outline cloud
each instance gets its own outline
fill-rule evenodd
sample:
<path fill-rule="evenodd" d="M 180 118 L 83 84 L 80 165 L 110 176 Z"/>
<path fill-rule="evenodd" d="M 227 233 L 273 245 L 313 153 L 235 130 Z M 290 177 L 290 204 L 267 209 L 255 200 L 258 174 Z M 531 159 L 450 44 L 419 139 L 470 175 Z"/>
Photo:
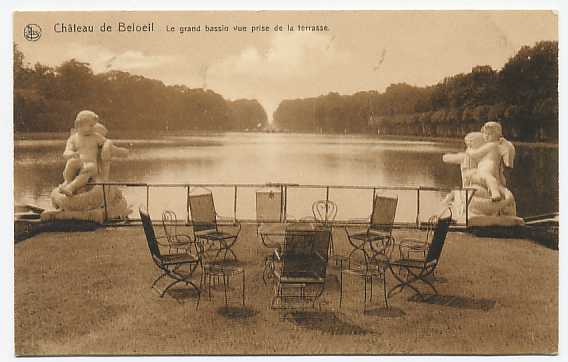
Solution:
<path fill-rule="evenodd" d="M 160 71 L 176 62 L 177 58 L 169 55 L 158 55 L 148 54 L 138 50 L 128 50 L 114 51 L 106 47 L 99 45 L 88 45 L 77 43 L 67 43 L 52 46 L 49 52 L 43 52 L 39 54 L 35 54 L 31 51 L 25 54 L 30 54 L 28 60 L 32 64 L 36 62 L 53 66 L 57 66 L 70 59 L 75 59 L 89 64 L 94 73 L 105 72 L 111 70 L 121 70 L 143 75 L 159 74 Z"/>
<path fill-rule="evenodd" d="M 209 66 L 207 77 L 209 87 L 232 99 L 239 98 L 255 98 L 260 100 L 266 108 L 269 118 L 280 100 L 287 97 L 300 97 L 315 96 L 334 88 L 334 79 L 328 75 L 334 73 L 333 68 L 342 68 L 350 63 L 350 53 L 338 49 L 334 42 L 335 37 L 327 34 L 293 32 L 295 33 L 277 33 L 273 34 L 268 45 L 263 48 L 258 46 L 250 46 L 246 47 L 236 54 L 228 56 Z"/>
<path fill-rule="evenodd" d="M 110 70 L 119 70 L 135 72 L 141 72 L 152 69 L 163 67 L 174 62 L 176 57 L 161 55 L 151 55 L 135 50 L 127 50 L 116 52 L 104 47 L 97 45 L 89 45 L 71 44 L 62 54 L 62 61 L 73 58 L 84 62 L 88 62 L 95 73 L 104 72 Z"/>

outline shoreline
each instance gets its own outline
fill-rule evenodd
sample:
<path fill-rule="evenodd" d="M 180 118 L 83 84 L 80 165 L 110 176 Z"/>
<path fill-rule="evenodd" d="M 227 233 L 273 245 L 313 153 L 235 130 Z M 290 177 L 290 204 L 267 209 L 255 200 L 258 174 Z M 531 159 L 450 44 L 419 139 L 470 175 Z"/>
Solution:
<path fill-rule="evenodd" d="M 252 134 L 272 134 L 295 135 L 332 136 L 355 137 L 364 137 L 369 138 L 376 137 L 377 140 L 394 140 L 428 142 L 435 142 L 453 144 L 463 144 L 463 138 L 445 137 L 433 137 L 405 135 L 382 135 L 378 136 L 370 133 L 353 133 L 349 134 L 333 133 L 320 134 L 313 132 L 287 132 L 223 131 L 189 130 L 187 131 L 152 131 L 152 134 L 160 137 L 175 136 L 185 136 L 222 135 L 234 133 L 247 135 Z M 13 137 L 13 141 L 46 140 L 65 140 L 69 134 L 68 132 L 32 132 L 28 133 L 14 132 Z M 143 139 L 147 139 L 148 132 L 114 131 L 113 134 L 119 137 L 109 137 L 113 139 L 120 140 L 124 138 Z M 514 145 L 523 146 L 532 146 L 550 148 L 558 148 L 560 143 L 550 142 L 511 141 Z"/>

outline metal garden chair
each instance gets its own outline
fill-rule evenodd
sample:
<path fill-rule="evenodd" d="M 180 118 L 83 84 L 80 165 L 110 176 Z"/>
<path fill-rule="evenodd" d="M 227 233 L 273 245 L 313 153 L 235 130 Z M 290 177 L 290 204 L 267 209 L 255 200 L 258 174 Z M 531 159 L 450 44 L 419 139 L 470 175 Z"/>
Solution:
<path fill-rule="evenodd" d="M 187 234 L 179 233 L 177 229 L 178 225 L 177 215 L 172 210 L 164 210 L 162 214 L 162 224 L 165 236 L 167 240 L 169 247 L 169 252 L 175 249 L 177 253 L 178 251 L 186 249 L 193 244 L 191 237 Z"/>
<path fill-rule="evenodd" d="M 269 189 L 256 190 L 256 211 L 257 235 L 265 247 L 271 249 L 277 248 L 282 244 L 284 232 L 283 225 L 284 221 L 283 212 L 283 200 L 281 190 Z"/>
<path fill-rule="evenodd" d="M 388 265 L 393 276 L 398 280 L 398 284 L 389 290 L 389 296 L 402 290 L 407 287 L 411 289 L 423 300 L 425 300 L 425 294 L 420 291 L 416 285 L 420 282 L 428 286 L 436 296 L 438 292 L 433 284 L 433 275 L 439 264 L 440 258 L 451 221 L 451 209 L 449 209 L 449 217 L 438 218 L 431 234 L 431 239 L 428 244 L 425 257 L 421 258 L 412 258 L 403 252 L 399 260 L 391 260 Z"/>
<path fill-rule="evenodd" d="M 264 263 L 263 280 L 265 284 L 273 276 L 274 260 L 274 250 L 279 250 L 284 241 L 284 228 L 285 228 L 283 212 L 283 200 L 281 188 L 266 188 L 256 191 L 256 210 L 257 232 L 257 237 L 261 242 L 264 247 L 270 250 L 270 254 L 264 258 Z"/>
<path fill-rule="evenodd" d="M 350 258 L 347 268 L 343 268 L 343 263 L 341 267 L 340 298 L 340 307 L 342 303 L 344 286 L 343 282 L 344 278 L 343 274 L 354 276 L 363 280 L 363 310 L 367 311 L 367 301 L 372 302 L 373 296 L 373 283 L 377 280 L 381 281 L 383 285 L 384 302 L 387 309 L 389 307 L 387 289 L 387 273 L 389 269 L 388 265 L 388 261 L 394 246 L 394 238 L 384 238 L 377 241 L 381 246 L 381 252 L 370 255 L 364 252 L 356 254 L 355 257 Z"/>
<path fill-rule="evenodd" d="M 230 289 L 231 278 L 241 275 L 241 288 L 242 304 L 245 305 L 245 293 L 246 289 L 245 278 L 245 269 L 239 266 L 227 264 L 225 260 L 218 260 L 208 254 L 212 251 L 203 246 L 203 241 L 199 240 L 200 259 L 203 272 L 200 287 L 207 287 L 209 299 L 211 300 L 211 293 L 212 285 L 219 284 L 222 279 L 225 305 L 228 306 L 228 292 Z"/>
<path fill-rule="evenodd" d="M 316 200 L 312 205 L 312 211 L 315 221 L 321 225 L 321 226 L 329 228 L 331 232 L 330 249 L 329 254 L 334 255 L 333 228 L 333 223 L 337 215 L 338 209 L 337 205 L 334 201 L 330 200 Z"/>
<path fill-rule="evenodd" d="M 237 240 L 241 229 L 241 225 L 238 221 L 234 220 L 229 224 L 222 224 L 218 221 L 223 219 L 228 220 L 227 218 L 223 218 L 216 213 L 212 192 L 206 189 L 206 193 L 190 193 L 189 198 L 189 206 L 191 214 L 191 218 L 195 240 L 201 240 L 204 244 L 205 248 L 209 249 L 214 243 L 218 243 L 217 252 L 216 257 L 224 252 L 223 260 L 226 260 L 227 254 L 231 254 L 236 262 L 237 257 L 232 248 Z M 226 227 L 231 227 L 232 230 L 228 231 L 222 230 Z"/>
<path fill-rule="evenodd" d="M 160 251 L 160 246 L 169 248 L 169 244 L 159 243 L 155 234 L 151 219 L 146 211 L 140 209 L 139 211 L 148 245 L 152 259 L 161 274 L 154 280 L 151 287 L 157 289 L 162 298 L 170 288 L 179 283 L 184 283 L 189 286 L 192 286 L 196 291 L 198 296 L 196 308 L 198 308 L 200 299 L 200 288 L 191 280 L 194 273 L 200 264 L 200 252 L 198 247 L 195 243 L 191 243 L 195 249 L 188 248 L 184 253 L 173 253 L 165 254 Z M 161 292 L 157 288 L 157 283 L 164 278 L 168 278 L 172 280 Z"/>
<path fill-rule="evenodd" d="M 350 264 L 351 259 L 355 253 L 359 252 L 363 253 L 366 260 L 374 260 L 378 254 L 384 254 L 394 241 L 392 230 L 395 218 L 398 201 L 398 197 L 388 197 L 378 195 L 374 197 L 372 211 L 369 222 L 365 230 L 361 232 L 360 226 L 355 232 L 353 227 L 349 226 L 345 227 L 347 238 L 349 242 L 352 246 L 352 250 L 348 256 L 348 263 Z"/>
<path fill-rule="evenodd" d="M 330 229 L 302 230 L 287 228 L 285 235 L 285 240 L 281 252 L 274 250 L 276 263 L 275 262 L 274 277 L 275 281 L 274 292 L 271 307 L 280 309 L 301 308 L 310 305 L 315 307 L 325 288 L 330 238 Z"/>

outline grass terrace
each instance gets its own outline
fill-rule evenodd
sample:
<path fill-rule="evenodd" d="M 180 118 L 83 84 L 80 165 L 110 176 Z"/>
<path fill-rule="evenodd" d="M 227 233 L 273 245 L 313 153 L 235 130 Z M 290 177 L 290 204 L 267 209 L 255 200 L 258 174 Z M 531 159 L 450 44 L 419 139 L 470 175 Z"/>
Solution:
<path fill-rule="evenodd" d="M 437 274 L 439 295 L 428 302 L 415 301 L 408 290 L 391 298 L 391 309 L 384 308 L 381 284 L 376 284 L 373 302 L 363 314 L 362 280 L 345 275 L 343 307 L 339 308 L 338 268 L 331 262 L 321 311 L 285 314 L 269 308 L 273 290 L 262 282 L 263 258 L 270 252 L 257 240 L 255 225 L 244 225 L 235 250 L 246 273 L 246 307 L 241 306 L 238 279 L 231 282 L 229 307 L 225 309 L 222 289 L 214 290 L 211 301 L 204 292 L 197 310 L 195 293 L 182 285 L 160 298 L 150 287 L 156 272 L 147 247 L 142 226 L 103 228 L 87 232 L 49 232 L 40 234 L 15 245 L 15 349 L 18 356 L 57 355 L 138 355 L 337 354 L 550 354 L 558 351 L 558 251 L 546 248 L 529 240 L 482 238 L 458 232 L 449 232 Z M 336 228 L 334 234 L 336 253 L 347 253 L 348 246 L 344 231 Z M 395 230 L 395 237 L 417 236 L 418 231 Z"/>

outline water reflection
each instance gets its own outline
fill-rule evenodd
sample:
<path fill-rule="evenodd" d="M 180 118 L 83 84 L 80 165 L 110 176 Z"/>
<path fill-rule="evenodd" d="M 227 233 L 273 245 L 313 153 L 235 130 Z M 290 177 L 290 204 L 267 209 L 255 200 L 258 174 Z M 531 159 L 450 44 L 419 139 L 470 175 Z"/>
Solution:
<path fill-rule="evenodd" d="M 308 184 L 352 185 L 418 186 L 458 187 L 461 183 L 459 167 L 441 163 L 442 153 L 463 151 L 462 142 L 416 142 L 391 140 L 362 136 L 321 136 L 317 135 L 229 133 L 225 134 L 161 136 L 153 140 L 127 139 L 120 140 L 119 145 L 131 147 L 131 155 L 126 159 L 115 160 L 111 174 L 116 181 L 158 183 L 253 183 L 282 182 Z M 558 211 L 558 147 L 552 147 L 519 145 L 509 186 L 516 196 L 519 216 Z M 14 186 L 16 202 L 31 202 L 45 207 L 50 205 L 49 193 L 62 179 L 64 138 L 58 139 L 15 140 Z M 345 206 L 339 209 L 342 216 L 360 217 L 368 216 L 369 195 L 357 195 L 335 190 L 332 197 Z M 154 207 L 170 207 L 186 213 L 184 194 L 177 192 L 172 197 L 179 205 L 164 201 L 170 197 L 151 196 Z M 312 195 L 300 195 L 296 201 L 291 199 L 291 209 L 297 208 L 303 217 L 311 209 L 307 203 L 326 196 L 319 192 Z M 239 195 L 241 201 L 238 212 L 254 218 L 254 205 L 246 205 L 242 200 L 254 201 L 254 194 L 251 190 L 250 195 Z M 414 195 L 399 195 L 399 206 L 415 211 L 416 199 Z M 128 190 L 128 199 L 134 206 L 143 203 L 145 193 L 138 190 Z M 228 202 L 221 202 L 221 208 L 232 216 L 232 196 L 227 194 Z M 401 219 L 412 218 L 414 214 L 402 212 Z M 430 195 L 433 202 L 444 195 Z M 429 202 L 421 201 L 423 207 L 428 207 Z"/>

